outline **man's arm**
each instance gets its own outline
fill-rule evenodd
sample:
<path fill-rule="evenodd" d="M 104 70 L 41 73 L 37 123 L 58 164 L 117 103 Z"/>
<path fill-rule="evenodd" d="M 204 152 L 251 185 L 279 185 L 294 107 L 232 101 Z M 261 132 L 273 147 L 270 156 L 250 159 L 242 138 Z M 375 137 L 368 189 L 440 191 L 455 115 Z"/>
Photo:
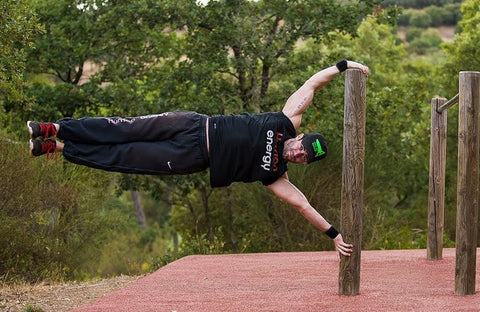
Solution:
<path fill-rule="evenodd" d="M 340 62 L 338 64 L 322 70 L 312 76 L 295 92 L 288 99 L 282 111 L 292 122 L 295 128 L 298 129 L 301 123 L 303 111 L 310 105 L 313 99 L 315 91 L 323 87 L 337 75 L 341 72 L 338 65 Z M 369 74 L 369 68 L 359 63 L 347 60 L 346 68 L 358 68 L 362 70 L 366 76 Z"/>
<path fill-rule="evenodd" d="M 289 181 L 286 174 L 275 182 L 267 186 L 271 190 L 281 199 L 291 205 L 313 225 L 321 231 L 326 232 L 332 227 L 310 204 L 302 192 Z M 336 250 L 345 256 L 350 256 L 353 246 L 344 242 L 341 234 L 339 234 L 333 238 Z"/>

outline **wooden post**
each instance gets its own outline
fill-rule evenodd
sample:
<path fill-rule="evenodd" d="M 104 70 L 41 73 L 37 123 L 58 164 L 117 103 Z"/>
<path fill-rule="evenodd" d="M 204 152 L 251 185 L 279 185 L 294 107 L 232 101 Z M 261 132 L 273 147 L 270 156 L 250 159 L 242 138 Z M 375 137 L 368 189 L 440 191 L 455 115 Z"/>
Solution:
<path fill-rule="evenodd" d="M 438 109 L 448 100 L 439 98 L 433 98 L 431 102 L 431 127 L 430 150 L 429 188 L 428 213 L 427 259 L 431 260 L 438 260 L 442 259 L 443 245 L 444 211 L 445 183 L 446 151 L 447 117 L 447 109 L 439 114 Z"/>
<path fill-rule="evenodd" d="M 342 181 L 341 216 L 341 231 L 345 241 L 354 245 L 352 256 L 348 257 L 341 256 L 339 275 L 339 295 L 356 295 L 359 293 L 360 279 L 360 269 L 362 226 L 363 194 L 364 172 L 365 138 L 366 108 L 366 78 L 362 71 L 358 69 L 348 69 L 345 76 L 344 119 L 343 158 Z"/>
<path fill-rule="evenodd" d="M 459 76 L 459 111 L 458 146 L 457 201 L 456 234 L 456 256 L 455 279 L 455 294 L 459 295 L 475 294 L 477 233 L 478 214 L 479 178 L 479 118 L 480 96 L 480 72 L 462 71 Z"/>

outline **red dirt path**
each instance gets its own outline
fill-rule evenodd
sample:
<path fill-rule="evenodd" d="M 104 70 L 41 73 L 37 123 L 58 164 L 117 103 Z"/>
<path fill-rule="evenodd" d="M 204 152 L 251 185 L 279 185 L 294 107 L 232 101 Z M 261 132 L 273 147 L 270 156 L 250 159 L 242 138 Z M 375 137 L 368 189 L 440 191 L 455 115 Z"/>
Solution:
<path fill-rule="evenodd" d="M 228 311 L 273 311 L 277 312 L 324 311 L 480 311 L 480 270 L 479 265 L 480 247 L 477 251 L 476 294 L 465 296 L 454 296 L 455 249 L 444 249 L 442 261 L 430 261 L 426 259 L 426 250 L 362 251 L 361 258 L 361 271 L 360 294 L 356 296 L 338 296 L 338 277 L 339 261 L 335 252 L 275 253 L 261 254 L 191 256 L 183 258 L 172 263 L 128 286 L 91 303 L 78 308 L 72 311 L 155 311 L 176 312 L 193 311 L 197 312 Z"/>

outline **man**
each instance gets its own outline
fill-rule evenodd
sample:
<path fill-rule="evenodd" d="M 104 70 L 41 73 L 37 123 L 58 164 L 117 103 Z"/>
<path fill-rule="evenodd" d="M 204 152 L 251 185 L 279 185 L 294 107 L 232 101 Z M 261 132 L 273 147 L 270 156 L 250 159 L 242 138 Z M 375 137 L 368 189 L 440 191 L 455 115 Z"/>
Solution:
<path fill-rule="evenodd" d="M 202 171 L 210 167 L 210 182 L 212 187 L 228 186 L 233 182 L 247 182 L 260 181 L 277 196 L 295 208 L 312 224 L 333 239 L 336 250 L 344 256 L 350 256 L 353 246 L 344 242 L 341 234 L 312 207 L 302 192 L 289 181 L 287 173 L 287 163 L 310 163 L 324 158 L 327 153 L 327 144 L 322 135 L 315 133 L 297 135 L 296 131 L 301 124 L 302 114 L 312 101 L 315 91 L 323 87 L 338 74 L 349 68 L 359 68 L 366 76 L 370 73 L 368 67 L 353 61 L 342 60 L 335 65 L 322 70 L 313 75 L 295 92 L 290 96 L 281 112 L 219 116 L 210 117 L 193 112 L 176 111 L 152 115 L 127 118 L 113 117 L 72 119 L 68 118 L 60 120 L 56 123 L 43 123 L 28 121 L 27 125 L 31 138 L 29 142 L 31 156 L 38 156 L 61 151 L 66 159 L 74 163 L 104 170 L 128 173 L 160 175 L 179 174 L 187 174 Z M 53 140 L 48 137 L 56 137 L 64 141 Z"/>

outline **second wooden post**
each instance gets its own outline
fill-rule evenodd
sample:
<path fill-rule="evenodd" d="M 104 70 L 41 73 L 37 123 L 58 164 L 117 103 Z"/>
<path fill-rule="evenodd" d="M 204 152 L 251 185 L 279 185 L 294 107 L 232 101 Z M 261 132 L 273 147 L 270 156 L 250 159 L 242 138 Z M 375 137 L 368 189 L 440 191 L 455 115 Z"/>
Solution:
<path fill-rule="evenodd" d="M 433 98 L 431 104 L 431 125 L 429 177 L 428 223 L 427 248 L 427 258 L 430 260 L 441 260 L 443 253 L 443 239 L 444 217 L 445 178 L 446 162 L 446 147 L 447 125 L 447 109 L 439 113 L 438 108 L 442 105 L 447 102 L 444 98 Z"/>

